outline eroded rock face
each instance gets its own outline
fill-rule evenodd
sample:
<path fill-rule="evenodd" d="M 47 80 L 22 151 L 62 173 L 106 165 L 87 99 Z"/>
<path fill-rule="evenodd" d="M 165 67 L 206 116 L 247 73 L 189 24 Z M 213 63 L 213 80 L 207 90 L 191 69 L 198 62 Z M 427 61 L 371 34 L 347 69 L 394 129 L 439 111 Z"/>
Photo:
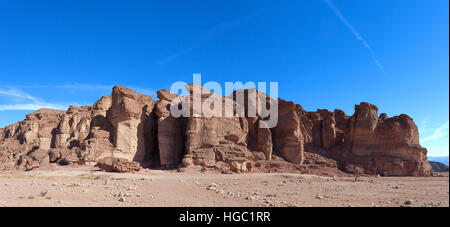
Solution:
<path fill-rule="evenodd" d="M 362 103 L 359 105 L 355 106 L 355 113 L 350 120 L 350 124 L 345 136 L 345 147 L 350 150 L 353 163 L 360 166 L 370 172 L 397 176 L 408 175 L 417 176 L 429 174 L 431 168 L 426 158 L 427 150 L 419 145 L 419 135 L 417 127 L 409 116 L 403 114 L 389 119 L 385 114 L 378 118 L 378 107 L 367 103 Z"/>
<path fill-rule="evenodd" d="M 115 86 L 111 96 L 104 96 L 92 106 L 71 107 L 66 111 L 42 109 L 28 115 L 26 120 L 8 126 L 1 130 L 0 144 L 0 165 L 2 169 L 11 169 L 16 167 L 28 170 L 46 165 L 49 161 L 61 164 L 94 164 L 100 159 L 113 156 L 125 157 L 131 160 L 136 160 L 143 162 L 148 153 L 155 152 L 154 125 L 154 102 L 151 97 L 139 94 L 127 88 Z M 34 155 L 36 150 L 45 151 L 48 158 L 40 160 Z"/>
<path fill-rule="evenodd" d="M 355 112 L 353 116 L 347 117 L 341 110 L 336 110 L 332 113 L 325 110 L 320 110 L 316 113 L 310 113 L 310 117 L 313 121 L 316 129 L 312 149 L 316 151 L 325 151 L 325 155 L 329 155 L 338 161 L 341 169 L 351 171 L 356 168 L 362 168 L 366 173 L 373 174 L 379 174 L 400 176 L 407 175 L 417 176 L 429 174 L 430 170 L 429 165 L 426 159 L 426 149 L 419 146 L 418 130 L 412 119 L 406 115 L 401 115 L 389 119 L 385 113 L 378 116 L 378 108 L 374 105 L 367 103 L 362 103 L 355 106 Z M 317 137 L 320 133 L 321 137 Z"/>
<path fill-rule="evenodd" d="M 122 158 L 116 158 L 108 157 L 98 161 L 98 162 L 95 166 L 107 172 L 121 172 L 119 173 L 131 172 L 131 173 L 139 171 L 141 167 L 139 163 Z"/>
<path fill-rule="evenodd" d="M 217 161 L 221 161 L 235 167 L 235 171 L 246 171 L 245 163 L 251 155 L 247 148 L 246 142 L 248 131 L 248 123 L 246 117 L 237 117 L 236 112 L 234 109 L 235 102 L 232 100 L 214 93 L 212 93 L 201 88 L 201 97 L 203 97 L 201 105 L 211 107 L 206 112 L 213 110 L 215 106 L 220 106 L 220 109 L 216 109 L 223 117 L 216 117 L 218 114 L 211 114 L 211 117 L 204 112 L 198 113 L 195 109 L 191 110 L 194 116 L 188 118 L 186 130 L 186 153 L 192 158 L 193 164 L 209 167 L 214 167 Z M 193 103 L 193 95 L 184 97 L 184 102 L 189 102 Z M 227 117 L 225 110 L 232 110 L 232 117 Z M 187 90 L 193 93 L 194 85 L 189 85 Z"/>
<path fill-rule="evenodd" d="M 138 167 L 145 166 L 172 168 L 183 166 L 200 165 L 207 169 L 215 169 L 225 173 L 232 172 L 286 172 L 319 173 L 337 168 L 349 172 L 359 169 L 370 174 L 381 174 L 389 176 L 420 176 L 430 174 L 431 167 L 427 160 L 427 150 L 420 146 L 417 127 L 409 116 L 403 115 L 390 118 L 385 114 L 378 115 L 378 107 L 365 102 L 355 106 L 355 113 L 350 117 L 340 110 L 318 110 L 314 112 L 305 111 L 300 105 L 280 99 L 276 100 L 278 107 L 278 124 L 275 128 L 267 129 L 259 127 L 259 123 L 269 118 L 258 110 L 257 100 L 265 100 L 266 109 L 275 101 L 265 94 L 254 89 L 238 90 L 228 97 L 223 97 L 197 85 L 188 85 L 187 90 L 192 94 L 185 96 L 179 96 L 166 90 L 158 91 L 158 101 L 121 86 L 114 86 L 111 96 L 104 96 L 91 106 L 71 107 L 66 111 L 42 109 L 27 115 L 26 119 L 0 129 L 0 170 L 15 169 L 30 170 L 47 166 L 51 163 L 89 165 L 97 163 L 99 167 L 109 171 L 128 172 L 138 171 Z M 192 106 L 188 110 L 192 117 L 173 117 L 170 112 L 173 101 L 178 105 L 190 103 L 201 97 L 201 105 L 207 107 L 205 112 L 200 112 Z M 216 116 L 217 112 L 210 111 L 216 106 L 220 106 L 221 117 Z M 256 115 L 249 114 L 254 106 L 256 110 Z M 237 99 L 239 92 L 242 92 L 242 100 Z M 232 116 L 227 116 L 226 110 L 231 110 Z M 194 90 L 199 91 L 198 95 L 194 96 Z"/>
<path fill-rule="evenodd" d="M 112 94 L 112 105 L 107 114 L 107 118 L 113 127 L 113 143 L 116 150 L 114 153 L 114 157 L 120 157 L 139 162 L 143 162 L 147 153 L 145 139 L 145 133 L 147 121 L 151 121 L 152 119 L 151 115 L 155 104 L 155 101 L 149 96 L 137 93 L 128 88 L 120 86 L 114 86 Z M 148 151 L 150 154 L 152 151 Z"/>
<path fill-rule="evenodd" d="M 32 155 L 35 150 L 47 150 L 51 147 L 56 127 L 58 126 L 60 113 L 61 114 L 65 112 L 47 109 L 41 109 L 39 110 L 27 115 L 25 120 L 13 124 L 5 127 L 3 130 L 2 136 L 0 139 L 0 169 L 11 169 L 16 168 L 30 170 L 38 167 L 41 160 L 38 160 Z"/>
<path fill-rule="evenodd" d="M 280 99 L 278 103 L 279 103 L 279 120 L 278 126 L 272 129 L 273 134 L 273 138 L 275 153 L 277 153 L 289 162 L 296 164 L 302 164 L 304 160 L 304 136 L 301 129 L 302 127 L 302 123 L 299 117 L 299 107 L 294 103 L 285 101 Z"/>
<path fill-rule="evenodd" d="M 173 100 L 178 96 L 166 90 L 161 90 L 157 92 L 159 100 L 156 106 L 157 126 L 157 133 L 158 143 L 160 162 L 161 166 L 169 168 L 174 167 L 181 163 L 182 157 L 185 152 L 186 130 L 186 120 L 182 117 L 177 118 L 173 117 L 170 113 L 170 105 Z"/>
<path fill-rule="evenodd" d="M 75 107 L 71 106 L 67 112 L 60 115 L 60 122 L 55 133 L 55 141 L 54 147 L 58 148 L 73 147 L 80 147 L 82 141 L 86 140 L 89 135 L 91 126 L 91 114 L 93 110 L 92 107 Z M 49 146 L 47 149 L 51 148 Z"/>
<path fill-rule="evenodd" d="M 229 98 L 236 102 L 240 106 L 244 109 L 244 111 L 248 126 L 248 134 L 247 139 L 248 149 L 253 152 L 263 152 L 266 158 L 266 160 L 270 160 L 272 157 L 273 148 L 272 133 L 270 129 L 266 128 L 260 127 L 260 122 L 266 118 L 264 113 L 268 108 L 270 106 L 270 102 L 276 102 L 266 94 L 257 90 L 253 88 L 254 89 L 244 89 L 235 91 Z M 265 105 L 266 108 L 262 108 L 259 104 Z"/>

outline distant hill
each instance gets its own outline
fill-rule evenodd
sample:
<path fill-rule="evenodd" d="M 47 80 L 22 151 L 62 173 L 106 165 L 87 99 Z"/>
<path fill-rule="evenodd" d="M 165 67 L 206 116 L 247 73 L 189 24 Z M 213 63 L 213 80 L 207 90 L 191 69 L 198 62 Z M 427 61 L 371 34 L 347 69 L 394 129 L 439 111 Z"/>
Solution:
<path fill-rule="evenodd" d="M 449 167 L 446 165 L 442 163 L 438 162 L 430 161 L 430 163 L 432 167 L 432 171 L 435 172 L 447 172 L 449 171 Z"/>
<path fill-rule="evenodd" d="M 448 166 L 449 166 L 449 156 L 439 156 L 441 157 L 435 156 L 429 156 L 428 159 L 430 161 L 439 162 L 444 164 Z"/>

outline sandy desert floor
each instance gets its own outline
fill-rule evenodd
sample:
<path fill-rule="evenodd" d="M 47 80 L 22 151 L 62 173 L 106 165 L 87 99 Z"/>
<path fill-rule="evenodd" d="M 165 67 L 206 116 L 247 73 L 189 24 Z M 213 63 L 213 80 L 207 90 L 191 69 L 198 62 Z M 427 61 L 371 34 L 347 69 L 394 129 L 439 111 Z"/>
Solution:
<path fill-rule="evenodd" d="M 237 174 L 227 175 L 208 172 L 204 173 L 195 168 L 185 170 L 184 172 L 170 171 L 150 170 L 132 174 L 108 173 L 87 167 L 58 167 L 47 170 L 0 172 L 0 206 L 181 206 L 185 207 L 198 206 L 262 207 L 269 206 L 281 207 L 292 206 L 344 206 L 384 207 L 413 206 L 438 206 L 449 207 L 449 181 L 448 172 L 440 177 L 361 177 L 357 181 L 350 177 L 326 177 L 310 175 L 292 174 Z"/>

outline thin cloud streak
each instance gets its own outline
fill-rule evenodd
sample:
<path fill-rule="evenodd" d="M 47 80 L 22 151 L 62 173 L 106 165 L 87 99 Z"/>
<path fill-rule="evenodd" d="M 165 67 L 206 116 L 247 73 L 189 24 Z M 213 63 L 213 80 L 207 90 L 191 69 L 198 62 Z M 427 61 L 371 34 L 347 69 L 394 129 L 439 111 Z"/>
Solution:
<path fill-rule="evenodd" d="M 28 94 L 20 90 L 14 89 L 0 89 L 0 96 L 6 97 L 10 99 L 15 103 L 11 104 L 0 104 L 0 111 L 13 110 L 36 110 L 41 108 L 62 109 L 67 109 L 68 105 L 55 104 L 46 102 L 37 97 Z"/>
<path fill-rule="evenodd" d="M 438 140 L 443 138 L 449 135 L 449 123 L 448 121 L 442 125 L 438 128 L 434 130 L 434 132 L 430 135 L 426 137 L 421 140 L 420 139 L 420 143 L 426 143 L 426 142 Z"/>
<path fill-rule="evenodd" d="M 115 85 L 105 85 L 83 84 L 73 84 L 53 85 L 49 84 L 45 85 L 41 85 L 37 84 L 39 85 L 34 85 L 14 86 L 18 88 L 33 89 L 40 89 L 44 88 L 57 89 L 80 90 L 89 91 L 95 91 L 110 92 L 114 86 Z M 153 89 L 149 88 L 145 88 L 131 85 L 122 85 L 129 88 L 139 93 L 140 93 L 151 96 L 155 96 L 157 94 L 156 93 Z"/>
<path fill-rule="evenodd" d="M 425 132 L 425 130 L 426 132 L 428 128 L 427 128 L 429 120 L 430 120 L 430 117 L 428 116 L 426 116 L 423 120 L 419 127 L 419 133 L 421 134 Z"/>
<path fill-rule="evenodd" d="M 46 84 L 42 85 L 37 84 L 39 85 L 33 85 L 15 86 L 19 88 L 32 89 L 49 88 L 58 89 L 62 89 L 81 90 L 111 90 L 114 85 L 101 85 L 81 84 L 66 84 L 58 85 Z"/>
<path fill-rule="evenodd" d="M 448 157 L 449 153 L 449 146 L 430 146 L 432 147 L 427 147 L 428 152 L 428 156 L 431 157 Z"/>
<path fill-rule="evenodd" d="M 13 89 L 0 89 L 0 96 L 8 96 L 8 97 L 13 99 L 15 102 L 19 102 L 22 100 L 31 100 L 36 102 L 40 101 L 38 99 L 34 97 L 19 90 Z"/>
<path fill-rule="evenodd" d="M 95 91 L 111 91 L 113 85 L 102 85 L 80 84 L 49 85 L 40 85 L 39 84 L 35 85 L 15 86 L 13 87 L 11 86 L 5 89 L 0 88 L 0 97 L 7 97 L 8 103 L 0 104 L 0 111 L 28 110 L 37 110 L 42 108 L 46 108 L 64 110 L 68 109 L 69 106 L 72 105 L 80 106 L 80 104 L 70 102 L 62 103 L 50 103 L 38 97 L 36 97 L 24 92 L 17 88 L 40 89 L 61 89 L 72 90 Z M 145 88 L 134 86 L 125 86 L 139 93 L 151 96 L 154 98 L 156 96 L 156 92 L 152 89 Z"/>
<path fill-rule="evenodd" d="M 266 11 L 260 11 L 235 20 L 228 21 L 217 25 L 201 33 L 197 39 L 197 44 L 187 48 L 183 49 L 172 54 L 168 56 L 156 63 L 162 65 L 167 64 L 176 59 L 204 45 L 205 43 L 221 33 L 231 29 L 256 17 L 265 12 Z"/>
<path fill-rule="evenodd" d="M 377 59 L 373 49 L 372 48 L 369 44 L 362 36 L 353 26 L 343 15 L 341 11 L 330 1 L 332 0 L 324 0 L 336 15 L 340 20 L 353 34 L 364 46 L 369 52 L 374 63 L 383 71 L 384 71 L 384 67 L 378 59 Z"/>
<path fill-rule="evenodd" d="M 162 65 L 167 64 L 176 59 L 192 51 L 193 50 L 198 48 L 200 46 L 196 46 L 194 47 L 190 47 L 188 48 L 177 52 L 159 61 L 158 64 Z"/>
<path fill-rule="evenodd" d="M 68 109 L 68 106 L 61 105 L 57 104 L 45 103 L 28 103 L 24 104 L 20 104 L 4 105 L 0 105 L 0 111 L 25 110 L 36 110 L 40 109 L 45 108 L 53 109 L 64 110 Z"/>

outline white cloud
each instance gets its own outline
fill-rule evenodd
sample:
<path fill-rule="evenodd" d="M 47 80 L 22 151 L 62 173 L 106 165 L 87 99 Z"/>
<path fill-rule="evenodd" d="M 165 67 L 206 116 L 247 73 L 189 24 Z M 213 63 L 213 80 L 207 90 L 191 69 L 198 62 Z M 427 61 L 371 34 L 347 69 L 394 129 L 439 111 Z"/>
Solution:
<path fill-rule="evenodd" d="M 0 97 L 6 97 L 7 102 L 0 103 L 0 111 L 21 110 L 37 110 L 41 108 L 47 108 L 65 110 L 71 105 L 80 105 L 76 103 L 50 103 L 38 97 L 29 94 L 24 92 L 19 88 L 26 89 L 24 88 L 33 89 L 59 89 L 72 90 L 95 91 L 100 91 L 105 92 L 105 95 L 110 93 L 113 85 L 101 85 L 79 84 L 48 85 L 41 85 L 37 84 L 35 85 L 17 86 L 5 88 L 0 88 Z M 134 86 L 125 86 L 139 93 L 140 93 L 154 97 L 156 96 L 156 92 L 152 89 L 145 88 Z"/>
<path fill-rule="evenodd" d="M 46 102 L 39 98 L 28 94 L 20 90 L 16 89 L 0 89 L 0 95 L 8 98 L 13 103 L 5 104 L 0 104 L 0 111 L 13 110 L 36 110 L 42 108 L 63 109 L 67 109 L 67 105 L 55 104 Z"/>
<path fill-rule="evenodd" d="M 384 71 L 384 67 L 381 63 L 376 57 L 374 52 L 372 48 L 368 43 L 362 36 L 353 26 L 343 15 L 341 11 L 330 1 L 332 0 L 324 0 L 340 20 L 353 34 L 364 46 L 369 52 L 374 63 L 383 71 Z"/>
<path fill-rule="evenodd" d="M 13 89 L 0 89 L 0 96 L 6 96 L 10 98 L 15 102 L 19 102 L 23 100 L 31 100 L 36 102 L 40 101 L 38 99 L 34 97 L 19 90 Z"/>
<path fill-rule="evenodd" d="M 16 86 L 17 88 L 28 89 L 41 89 L 45 88 L 56 89 L 61 89 L 80 90 L 111 90 L 111 88 L 115 85 L 98 85 L 84 84 L 80 84 L 74 83 L 76 84 L 64 84 L 60 85 L 44 84 L 27 85 L 23 86 Z"/>
<path fill-rule="evenodd" d="M 430 120 L 430 118 L 428 115 L 427 118 L 426 116 L 418 127 L 419 129 L 419 134 L 422 134 L 426 132 L 428 128 L 427 128 L 429 120 Z"/>
<path fill-rule="evenodd" d="M 426 143 L 426 142 L 438 140 L 443 138 L 449 135 L 449 123 L 448 121 L 442 125 L 434 130 L 434 132 L 430 135 L 420 140 L 421 143 Z"/>
<path fill-rule="evenodd" d="M 0 111 L 15 110 L 37 110 L 42 108 L 57 109 L 64 110 L 68 108 L 68 106 L 61 105 L 57 104 L 43 103 L 27 103 L 23 104 L 12 104 L 0 105 Z"/>
<path fill-rule="evenodd" d="M 61 85 L 41 84 L 21 86 L 16 86 L 14 87 L 25 89 L 41 89 L 45 88 L 54 89 L 62 89 L 75 90 L 94 91 L 98 91 L 105 92 L 105 95 L 111 92 L 111 91 L 114 86 L 115 85 L 108 85 L 104 84 L 102 85 L 84 84 L 80 84 L 74 83 L 76 84 L 63 84 Z M 152 96 L 157 94 L 156 93 L 153 89 L 149 88 L 145 88 L 131 85 L 122 85 L 129 88 L 139 93 L 140 93 Z"/>
<path fill-rule="evenodd" d="M 449 155 L 449 146 L 429 146 L 431 147 L 427 147 L 428 152 L 428 156 L 433 157 L 445 157 Z"/>

